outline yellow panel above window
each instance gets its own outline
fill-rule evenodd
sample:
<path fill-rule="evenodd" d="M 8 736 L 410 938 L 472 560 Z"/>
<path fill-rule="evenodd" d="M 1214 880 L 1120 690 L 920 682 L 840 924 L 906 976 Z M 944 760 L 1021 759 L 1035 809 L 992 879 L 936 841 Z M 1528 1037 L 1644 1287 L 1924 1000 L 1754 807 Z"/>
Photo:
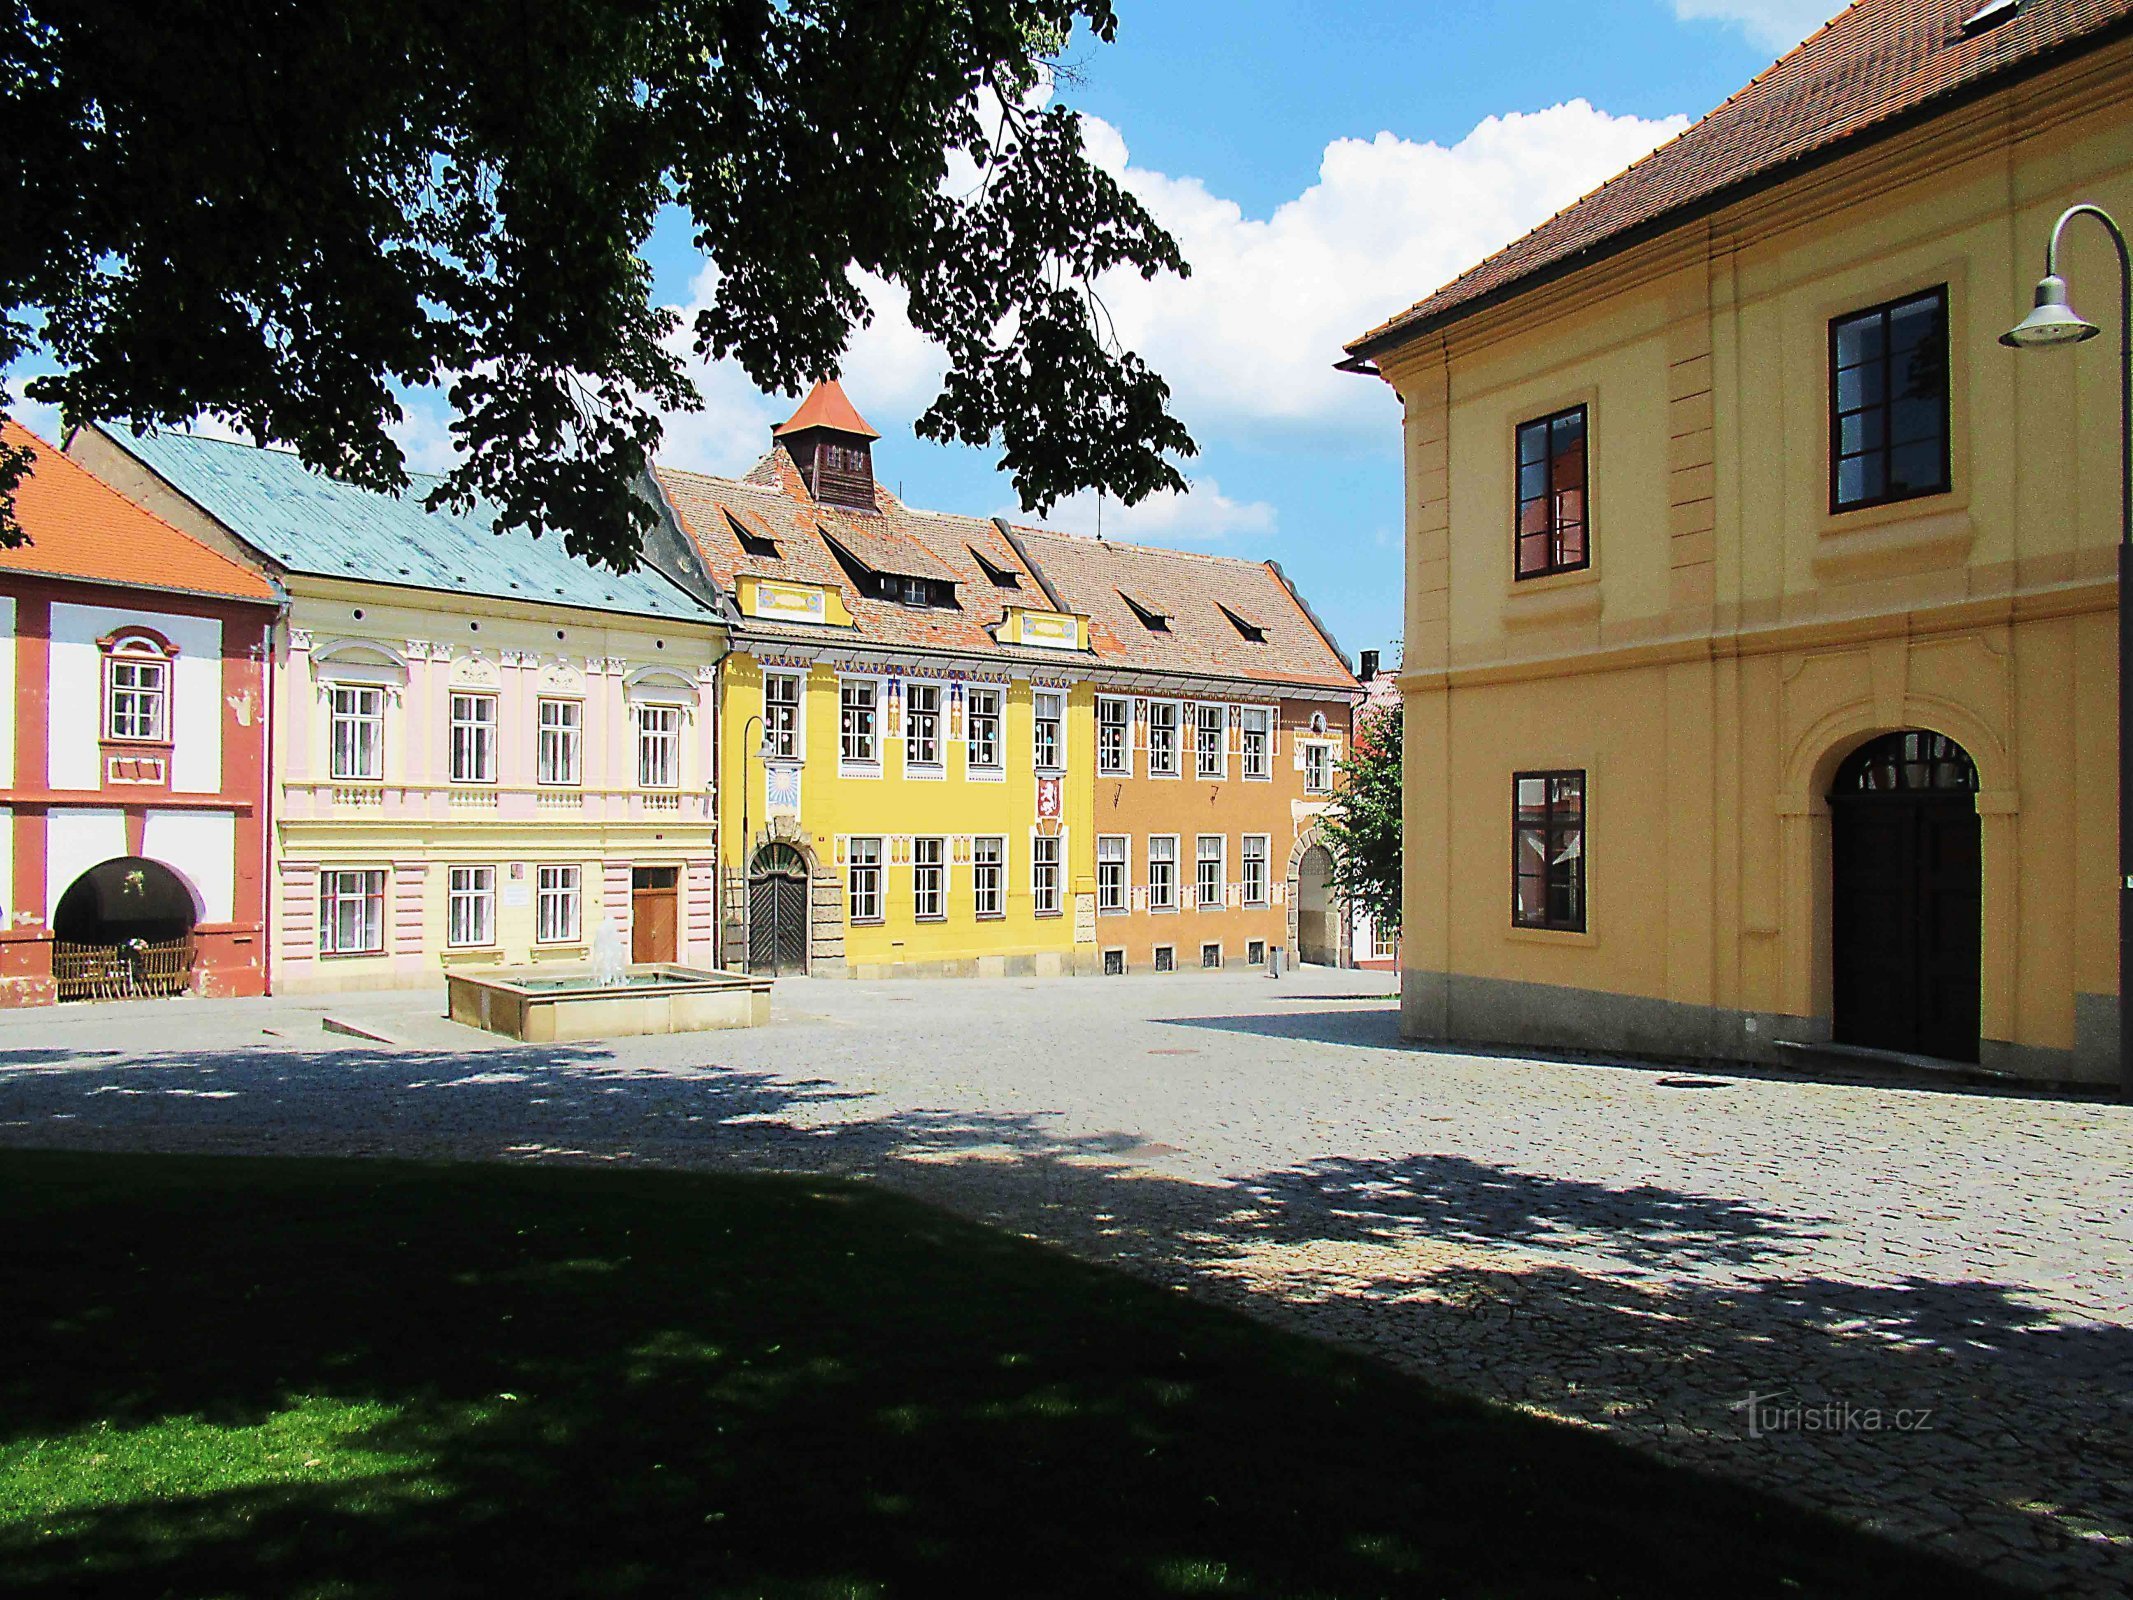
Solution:
<path fill-rule="evenodd" d="M 1001 642 L 1034 647 L 1067 650 L 1086 649 L 1084 618 L 1071 614 L 1009 607 L 999 634 Z"/>

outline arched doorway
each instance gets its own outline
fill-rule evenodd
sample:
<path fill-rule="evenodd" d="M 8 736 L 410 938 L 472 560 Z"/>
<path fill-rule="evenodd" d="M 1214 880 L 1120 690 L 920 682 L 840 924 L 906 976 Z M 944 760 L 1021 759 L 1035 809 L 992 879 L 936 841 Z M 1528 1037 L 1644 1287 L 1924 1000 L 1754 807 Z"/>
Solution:
<path fill-rule="evenodd" d="M 1298 864 L 1296 882 L 1297 959 L 1305 963 L 1337 965 L 1341 957 L 1337 908 L 1331 886 L 1332 856 L 1324 844 L 1314 844 L 1307 849 Z"/>
<path fill-rule="evenodd" d="M 1910 729 L 1871 740 L 1842 763 L 1831 793 L 1833 1037 L 1840 1043 L 1973 1062 L 1979 1060 L 1982 881 L 1977 768 L 1965 749 L 1945 735 Z"/>
<path fill-rule="evenodd" d="M 52 917 L 54 981 L 58 1000 L 182 994 L 190 987 L 193 959 L 192 935 L 200 910 L 191 888 L 171 868 L 146 857 L 111 858 L 81 873 L 61 896 Z"/>
<path fill-rule="evenodd" d="M 758 851 L 751 865 L 748 883 L 748 970 L 777 976 L 787 972 L 806 973 L 808 954 L 809 874 L 805 857 L 791 845 L 772 843 Z"/>

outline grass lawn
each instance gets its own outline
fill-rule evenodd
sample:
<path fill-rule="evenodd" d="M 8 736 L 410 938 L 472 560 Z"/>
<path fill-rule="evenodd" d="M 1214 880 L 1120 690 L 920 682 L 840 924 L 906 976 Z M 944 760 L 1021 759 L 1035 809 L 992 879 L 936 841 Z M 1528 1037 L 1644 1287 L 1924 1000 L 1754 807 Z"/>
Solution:
<path fill-rule="evenodd" d="M 813 1181 L 591 1169 L 2 1153 L 0 1188 L 0 1587 L 21 1596 L 542 1594 L 838 1597 L 943 1595 L 1953 1595 L 1996 1592 L 1963 1573 L 1754 1494 L 1653 1463 L 1590 1434 L 1457 1400 L 1375 1365 L 868 1188 Z"/>

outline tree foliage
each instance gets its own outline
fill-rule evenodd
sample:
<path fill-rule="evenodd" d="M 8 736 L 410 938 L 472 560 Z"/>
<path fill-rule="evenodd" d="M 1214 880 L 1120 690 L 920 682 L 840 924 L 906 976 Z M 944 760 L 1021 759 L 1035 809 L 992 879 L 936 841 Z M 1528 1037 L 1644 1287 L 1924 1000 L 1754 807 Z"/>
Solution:
<path fill-rule="evenodd" d="M 1129 503 L 1183 483 L 1172 458 L 1193 453 L 1161 378 L 1113 338 L 1091 284 L 1110 269 L 1186 272 L 1174 240 L 1085 153 L 1075 114 L 1034 96 L 1050 59 L 1078 36 L 1109 42 L 1117 25 L 1110 0 L 267 0 L 219 1 L 0 0 L 0 367 L 36 348 L 58 368 L 26 386 L 68 419 L 166 427 L 211 414 L 257 439 L 285 442 L 313 467 L 379 490 L 407 487 L 395 387 L 442 386 L 463 457 L 434 499 L 490 498 L 507 524 L 561 532 L 572 552 L 626 567 L 650 514 L 633 489 L 660 435 L 655 412 L 697 405 L 682 354 L 734 359 L 760 387 L 790 393 L 831 372 L 869 313 L 857 269 L 904 287 L 913 324 L 948 351 L 949 377 L 918 429 L 931 438 L 999 448 L 1028 507 L 1096 486 Z M 716 296 L 687 329 L 654 302 L 641 248 L 666 205 L 680 206 L 715 270 Z M 21 464 L 0 458 L 0 542 L 16 542 L 9 491 Z"/>
<path fill-rule="evenodd" d="M 1343 899 L 1366 910 L 1380 929 L 1397 930 L 1400 925 L 1402 857 L 1402 708 L 1398 702 L 1362 711 L 1358 717 L 1349 760 L 1341 766 L 1341 782 L 1322 825 L 1334 848 L 1333 889 Z"/>

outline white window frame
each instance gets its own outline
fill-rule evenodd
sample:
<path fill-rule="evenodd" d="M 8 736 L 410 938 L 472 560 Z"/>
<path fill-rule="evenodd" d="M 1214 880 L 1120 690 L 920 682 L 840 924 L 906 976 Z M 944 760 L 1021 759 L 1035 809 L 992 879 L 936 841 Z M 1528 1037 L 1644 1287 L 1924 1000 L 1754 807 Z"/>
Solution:
<path fill-rule="evenodd" d="M 944 771 L 945 755 L 942 742 L 941 684 L 932 682 L 906 684 L 904 691 L 904 735 L 906 768 L 936 776 Z M 921 716 L 928 719 L 926 725 L 931 731 L 923 736 L 931 742 L 931 758 L 921 755 Z M 916 702 L 921 694 L 930 701 L 930 710 L 921 711 Z"/>
<path fill-rule="evenodd" d="M 584 702 L 575 698 L 543 696 L 536 700 L 536 780 L 538 785 L 550 787 L 575 787 L 582 784 L 583 762 Z M 550 711 L 558 714 L 551 722 Z"/>
<path fill-rule="evenodd" d="M 1032 840 L 1032 902 L 1034 914 L 1040 916 L 1060 915 L 1062 909 L 1061 874 L 1063 862 L 1063 841 L 1061 836 L 1035 835 Z"/>
<path fill-rule="evenodd" d="M 1124 834 L 1097 835 L 1097 909 L 1100 914 L 1123 914 L 1131 908 L 1131 836 Z"/>
<path fill-rule="evenodd" d="M 912 841 L 913 920 L 924 922 L 939 922 L 947 919 L 948 881 L 949 876 L 947 839 L 940 836 L 917 836 Z"/>
<path fill-rule="evenodd" d="M 1303 746 L 1304 776 L 1303 788 L 1306 795 L 1330 795 L 1333 791 L 1333 764 L 1332 745 L 1323 742 L 1309 741 Z"/>
<path fill-rule="evenodd" d="M 496 943 L 497 869 L 493 866 L 458 865 L 448 868 L 447 947 L 457 949 L 492 947 Z"/>
<path fill-rule="evenodd" d="M 138 641 L 113 649 L 104 659 L 104 738 L 118 742 L 163 744 L 170 743 L 172 663 L 170 657 Z"/>
<path fill-rule="evenodd" d="M 971 686 L 966 691 L 966 768 L 973 773 L 1004 774 L 1004 693 L 998 686 Z M 979 728 L 982 720 L 989 726 L 989 760 L 981 751 Z M 987 711 L 980 711 L 981 701 L 990 707 Z"/>
<path fill-rule="evenodd" d="M 497 781 L 499 696 L 493 691 L 454 689 L 449 692 L 449 780 L 456 785 L 494 785 Z"/>
<path fill-rule="evenodd" d="M 1199 910 L 1219 910 L 1223 906 L 1227 856 L 1226 835 L 1203 835 L 1196 836 L 1194 907 Z M 1212 882 L 1213 894 L 1209 899 L 1206 867 L 1211 864 L 1214 869 Z M 1206 850 L 1211 841 L 1215 847 L 1211 857 Z"/>
<path fill-rule="evenodd" d="M 1263 908 L 1270 904 L 1270 880 L 1271 836 L 1263 833 L 1241 835 L 1240 866 L 1243 904 L 1248 907 Z M 1256 891 L 1254 879 L 1255 866 L 1257 870 Z"/>
<path fill-rule="evenodd" d="M 769 759 L 798 762 L 804 758 L 805 674 L 796 672 L 766 670 L 763 675 L 763 729 L 765 752 Z"/>
<path fill-rule="evenodd" d="M 1226 779 L 1227 772 L 1228 710 L 1225 704 L 1201 702 L 1195 707 L 1193 720 L 1194 742 L 1194 771 L 1196 779 Z M 1206 736 L 1210 730 L 1208 719 L 1211 713 L 1214 720 L 1210 728 L 1213 734 L 1212 763 L 1207 762 Z"/>
<path fill-rule="evenodd" d="M 880 680 L 873 678 L 848 677 L 840 679 L 839 696 L 840 768 L 873 776 L 880 771 L 883 697 Z M 854 730 L 855 715 L 861 713 L 866 717 L 863 737 Z"/>
<path fill-rule="evenodd" d="M 1062 690 L 1035 690 L 1032 695 L 1033 717 L 1032 763 L 1039 773 L 1051 776 L 1066 771 L 1065 727 L 1067 694 Z"/>
<path fill-rule="evenodd" d="M 320 872 L 318 946 L 321 956 L 381 955 L 385 953 L 384 925 L 386 874 L 383 869 L 326 869 Z M 344 942 L 341 937 L 343 908 L 352 903 L 355 909 L 353 942 Z"/>
<path fill-rule="evenodd" d="M 1398 933 L 1389 929 L 1375 917 L 1371 921 L 1371 959 L 1378 960 L 1396 959 L 1398 954 Z"/>
<path fill-rule="evenodd" d="M 565 945 L 580 942 L 583 924 L 583 866 L 577 863 L 541 864 L 536 869 L 536 914 L 535 943 L 545 945 Z"/>
<path fill-rule="evenodd" d="M 1179 836 L 1175 834 L 1152 834 L 1148 836 L 1147 863 L 1148 908 L 1151 913 L 1175 913 L 1178 909 L 1178 856 Z M 1158 888 L 1167 876 L 1163 900 L 1158 901 Z M 1167 846 L 1167 855 L 1158 855 L 1158 845 Z M 1168 870 L 1159 874 L 1158 867 Z"/>
<path fill-rule="evenodd" d="M 681 786 L 683 707 L 665 702 L 645 701 L 635 703 L 633 709 L 636 749 L 636 779 L 638 789 L 657 792 L 676 792 Z"/>
<path fill-rule="evenodd" d="M 1005 917 L 1005 889 L 1007 864 L 1005 836 L 978 836 L 973 840 L 972 867 L 974 915 L 981 920 L 993 920 Z"/>
<path fill-rule="evenodd" d="M 1131 698 L 1100 695 L 1097 699 L 1097 763 L 1099 776 L 1130 777 L 1133 773 L 1133 709 Z M 1114 744 L 1107 746 L 1105 713 L 1114 709 L 1120 717 L 1115 727 L 1117 737 Z"/>
<path fill-rule="evenodd" d="M 1148 775 L 1152 778 L 1176 779 L 1182 775 L 1182 703 L 1177 701 L 1149 701 L 1148 706 Z M 1169 740 L 1167 760 L 1159 762 L 1157 737 L 1159 730 L 1159 713 L 1167 715 Z"/>
<path fill-rule="evenodd" d="M 336 782 L 381 782 L 384 774 L 384 731 L 386 691 L 382 685 L 336 682 L 328 684 L 329 776 Z M 345 748 L 351 759 L 344 764 L 343 729 L 350 733 Z"/>
<path fill-rule="evenodd" d="M 1240 709 L 1241 774 L 1246 781 L 1271 781 L 1273 775 L 1275 715 L 1269 708 L 1248 706 Z M 1254 745 L 1255 733 L 1258 740 L 1256 751 Z"/>
<path fill-rule="evenodd" d="M 852 925 L 878 925 L 884 921 L 882 878 L 884 867 L 884 839 L 878 836 L 852 837 L 847 844 L 847 922 Z"/>

